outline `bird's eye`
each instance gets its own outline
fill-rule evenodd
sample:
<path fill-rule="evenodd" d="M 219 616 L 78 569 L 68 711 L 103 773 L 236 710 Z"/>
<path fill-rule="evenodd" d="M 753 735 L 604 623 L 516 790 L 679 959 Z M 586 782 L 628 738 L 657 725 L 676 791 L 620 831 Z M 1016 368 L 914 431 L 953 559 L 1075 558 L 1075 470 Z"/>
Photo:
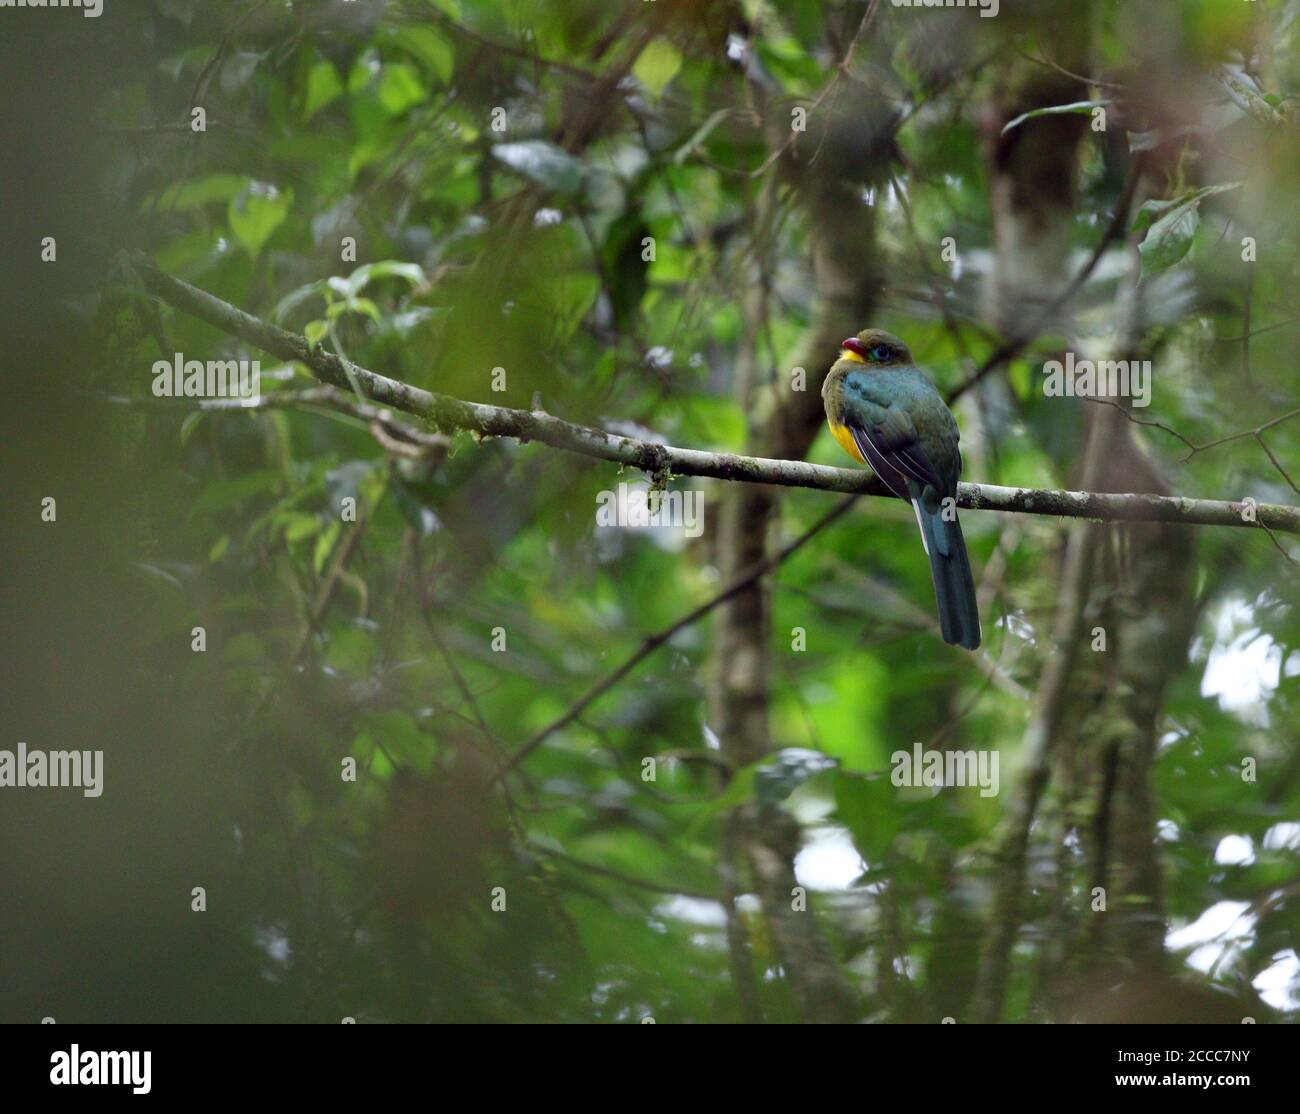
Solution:
<path fill-rule="evenodd" d="M 890 349 L 887 345 L 879 344 L 872 347 L 869 353 L 872 359 L 883 362 L 890 357 Z"/>

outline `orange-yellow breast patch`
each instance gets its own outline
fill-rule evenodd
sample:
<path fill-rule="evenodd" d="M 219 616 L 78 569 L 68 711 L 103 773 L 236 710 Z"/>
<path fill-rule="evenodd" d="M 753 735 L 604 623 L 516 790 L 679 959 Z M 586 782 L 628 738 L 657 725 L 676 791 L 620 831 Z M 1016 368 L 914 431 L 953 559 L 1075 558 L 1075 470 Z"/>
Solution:
<path fill-rule="evenodd" d="M 828 421 L 831 431 L 836 440 L 845 451 L 860 463 L 866 464 L 867 462 L 858 448 L 847 426 Z"/>

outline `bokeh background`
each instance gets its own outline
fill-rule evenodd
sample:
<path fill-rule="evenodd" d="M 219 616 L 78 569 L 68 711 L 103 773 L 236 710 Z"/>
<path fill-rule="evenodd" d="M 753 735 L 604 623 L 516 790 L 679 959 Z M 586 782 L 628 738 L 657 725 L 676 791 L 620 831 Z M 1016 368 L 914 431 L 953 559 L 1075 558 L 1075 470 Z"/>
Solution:
<path fill-rule="evenodd" d="M 587 695 L 643 645 L 819 521 L 839 496 L 676 478 L 671 488 L 702 492 L 705 531 L 596 527 L 598 495 L 644 477 L 550 448 L 359 420 L 331 401 L 291 402 L 311 379 L 149 296 L 129 253 L 374 370 L 455 397 L 526 408 L 680 446 L 845 464 L 824 426 L 818 387 L 841 338 L 871 324 L 899 334 L 954 402 L 969 481 L 1297 503 L 1296 374 L 1296 0 L 1000 4 L 997 14 L 863 2 L 650 0 L 599 2 L 107 0 L 98 20 L 74 10 L 4 12 L 0 286 L 9 402 L 3 412 L 4 747 L 103 749 L 105 793 L 0 789 L 0 1019 L 7 1021 L 843 1021 L 1293 1020 L 1300 1006 L 1300 624 L 1295 537 L 1258 529 L 1102 524 L 965 512 L 986 634 L 976 656 L 942 645 L 913 516 L 897 502 L 865 497 L 767 574 L 655 648 L 593 700 Z M 154 360 L 262 358 L 266 409 L 226 413 L 150 396 Z M 1149 408 L 1045 396 L 1041 368 L 1065 354 L 1153 362 Z M 915 745 L 998 752 L 1001 791 L 897 789 L 889 756 Z"/>

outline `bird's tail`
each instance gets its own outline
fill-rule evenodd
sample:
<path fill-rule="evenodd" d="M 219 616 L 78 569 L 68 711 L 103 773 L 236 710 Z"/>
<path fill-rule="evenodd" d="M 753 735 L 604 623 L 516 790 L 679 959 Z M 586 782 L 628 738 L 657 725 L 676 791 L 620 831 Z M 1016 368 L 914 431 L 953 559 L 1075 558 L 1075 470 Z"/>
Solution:
<path fill-rule="evenodd" d="M 976 594 L 970 565 L 961 529 L 954 510 L 946 521 L 940 503 L 917 492 L 912 501 L 931 568 L 942 635 L 944 642 L 973 650 L 981 644 L 981 631 Z"/>

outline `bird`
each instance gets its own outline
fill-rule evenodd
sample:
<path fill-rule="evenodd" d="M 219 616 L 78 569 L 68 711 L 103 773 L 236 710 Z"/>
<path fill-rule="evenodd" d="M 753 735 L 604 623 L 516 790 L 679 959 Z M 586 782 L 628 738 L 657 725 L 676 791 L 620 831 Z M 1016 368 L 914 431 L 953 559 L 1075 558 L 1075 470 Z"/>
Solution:
<path fill-rule="evenodd" d="M 956 510 L 957 487 L 962 468 L 957 422 L 931 380 L 916 364 L 906 342 L 881 329 L 869 328 L 840 342 L 840 354 L 823 381 L 822 396 L 830 429 L 839 445 L 859 462 L 868 465 L 893 493 L 913 506 L 931 569 L 942 636 L 946 643 L 974 650 L 981 644 L 981 629 L 971 568 Z"/>

